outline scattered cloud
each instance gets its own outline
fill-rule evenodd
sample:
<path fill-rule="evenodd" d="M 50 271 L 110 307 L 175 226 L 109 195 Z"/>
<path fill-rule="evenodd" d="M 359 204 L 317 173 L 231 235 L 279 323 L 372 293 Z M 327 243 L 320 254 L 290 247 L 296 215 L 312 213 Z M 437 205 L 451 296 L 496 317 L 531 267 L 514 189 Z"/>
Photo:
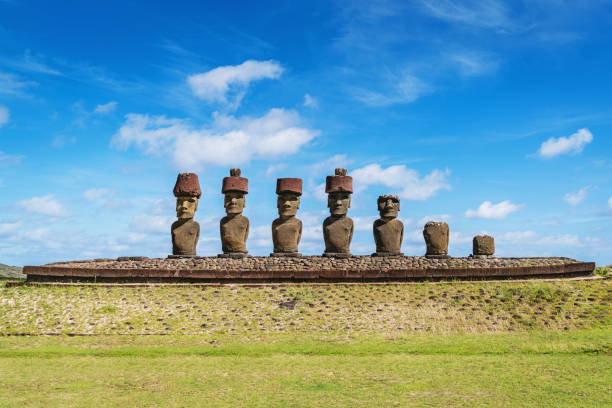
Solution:
<path fill-rule="evenodd" d="M 58 135 L 56 136 L 55 136 L 52 142 L 52 147 L 56 148 L 60 148 L 66 146 L 64 145 L 76 143 L 77 140 L 75 136 L 67 137 L 69 136 L 63 135 Z"/>
<path fill-rule="evenodd" d="M 266 170 L 266 176 L 270 176 L 276 173 L 281 170 L 285 169 L 287 166 L 287 164 L 285 163 L 280 163 L 278 164 L 273 164 L 269 166 L 268 167 Z"/>
<path fill-rule="evenodd" d="M 94 110 L 94 113 L 99 114 L 106 114 L 111 112 L 115 110 L 118 104 L 116 101 L 112 101 L 105 104 L 98 104 Z"/>
<path fill-rule="evenodd" d="M 246 116 L 238 118 L 232 116 L 216 115 L 211 129 L 195 129 L 186 120 L 136 114 L 127 114 L 125 122 L 113 137 L 112 145 L 120 149 L 127 149 L 131 144 L 139 147 L 147 154 L 160 155 L 169 151 L 178 167 L 199 168 L 206 165 L 227 165 L 245 163 L 252 159 L 264 159 L 293 154 L 313 139 L 320 132 L 300 126 L 302 119 L 297 112 L 280 109 L 271 109 L 264 116 L 256 118 Z"/>
<path fill-rule="evenodd" d="M 469 77 L 481 75 L 493 72 L 497 69 L 498 63 L 496 59 L 490 55 L 485 55 L 473 52 L 465 52 L 463 53 L 457 53 L 451 54 L 447 57 L 457 68 L 462 76 Z"/>
<path fill-rule="evenodd" d="M 586 197 L 587 191 L 587 190 L 591 187 L 587 186 L 582 188 L 575 192 L 569 192 L 565 194 L 564 199 L 569 205 L 574 206 L 578 205 L 579 203 L 583 202 Z"/>
<path fill-rule="evenodd" d="M 41 214 L 56 217 L 67 217 L 71 215 L 66 208 L 51 194 L 40 197 L 34 197 L 29 199 L 18 201 L 15 205 L 17 208 L 26 210 L 28 212 Z"/>
<path fill-rule="evenodd" d="M 8 108 L 7 108 L 4 106 L 0 105 L 0 127 L 4 126 L 5 124 L 9 122 L 10 116 Z"/>
<path fill-rule="evenodd" d="M 582 128 L 575 133 L 568 137 L 550 138 L 547 141 L 543 142 L 538 152 L 541 157 L 550 158 L 563 154 L 580 154 L 586 145 L 592 142 L 593 136 L 591 132 L 586 128 Z"/>
<path fill-rule="evenodd" d="M 507 245 L 532 246 L 567 247 L 581 247 L 585 245 L 584 241 L 574 234 L 565 234 L 548 236 L 544 236 L 532 230 L 528 230 L 524 231 L 514 231 L 502 233 L 495 236 L 496 243 Z"/>
<path fill-rule="evenodd" d="M 435 214 L 433 215 L 429 215 L 425 216 L 418 220 L 417 226 L 424 226 L 427 222 L 432 221 L 438 221 L 436 222 L 444 221 L 444 222 L 448 221 L 452 219 L 452 216 L 449 214 Z"/>
<path fill-rule="evenodd" d="M 334 169 L 340 167 L 347 167 L 348 164 L 352 163 L 352 160 L 348 158 L 347 154 L 339 154 L 332 156 L 325 160 L 317 163 L 313 163 L 310 167 L 313 173 L 328 172 L 329 170 L 333 174 Z"/>
<path fill-rule="evenodd" d="M 490 201 L 485 201 L 479 206 L 477 210 L 468 209 L 464 214 L 464 215 L 469 218 L 502 219 L 506 218 L 506 216 L 513 212 L 517 211 L 525 206 L 521 204 L 512 204 L 508 199 L 497 204 L 494 204 Z"/>
<path fill-rule="evenodd" d="M 14 155 L 8 154 L 2 151 L 0 151 L 0 168 L 3 167 L 7 167 L 19 164 L 25 157 L 26 156 L 20 155 Z"/>
<path fill-rule="evenodd" d="M 14 223 L 0 223 L 0 236 L 10 234 L 18 230 L 22 225 L 19 221 Z"/>
<path fill-rule="evenodd" d="M 3 65 L 15 70 L 26 72 L 41 73 L 56 76 L 62 76 L 62 74 L 59 70 L 50 67 L 43 62 L 44 57 L 40 55 L 36 56 L 32 55 L 31 51 L 28 49 L 24 51 L 23 57 L 0 57 L 0 65 Z"/>
<path fill-rule="evenodd" d="M 319 106 L 318 101 L 317 99 L 313 97 L 309 94 L 305 94 L 304 97 L 304 99 L 303 106 L 308 107 L 310 107 L 314 109 L 318 109 Z"/>
<path fill-rule="evenodd" d="M 443 171 L 436 169 L 429 174 L 421 178 L 416 170 L 407 168 L 405 165 L 394 165 L 384 169 L 378 164 L 371 164 L 355 170 L 349 173 L 354 179 L 356 190 L 363 190 L 367 188 L 371 185 L 383 185 L 394 190 L 387 193 L 398 193 L 401 198 L 412 200 L 425 200 L 432 196 L 442 189 L 450 190 L 447 179 L 451 172 L 447 169 Z"/>
<path fill-rule="evenodd" d="M 135 232 L 142 233 L 156 234 L 161 233 L 169 233 L 171 225 L 176 219 L 170 216 L 143 214 L 135 215 L 130 223 L 130 229 Z"/>
<path fill-rule="evenodd" d="M 27 81 L 23 80 L 16 76 L 8 73 L 0 72 L 0 94 L 5 94 L 17 96 L 25 96 L 25 89 L 34 86 L 38 83 L 31 81 Z"/>
<path fill-rule="evenodd" d="M 108 197 L 113 194 L 112 190 L 105 188 L 93 188 L 91 189 L 85 190 L 82 197 L 89 201 L 94 201 L 99 199 Z"/>
<path fill-rule="evenodd" d="M 612 209 L 612 195 L 608 200 L 608 207 L 611 211 Z"/>
<path fill-rule="evenodd" d="M 411 73 L 405 73 L 398 75 L 387 72 L 386 78 L 382 81 L 378 90 L 374 90 L 363 88 L 353 88 L 352 92 L 355 99 L 367 105 L 375 107 L 382 107 L 396 104 L 400 104 L 413 102 L 422 96 L 431 93 L 433 88 Z"/>
<path fill-rule="evenodd" d="M 262 61 L 248 60 L 239 65 L 220 66 L 204 73 L 197 74 L 189 76 L 187 81 L 191 89 L 195 96 L 209 103 L 228 103 L 227 97 L 229 93 L 234 94 L 234 99 L 231 103 L 235 108 L 239 105 L 246 90 L 251 82 L 262 79 L 276 79 L 282 74 L 283 70 L 282 66 L 274 61 Z"/>

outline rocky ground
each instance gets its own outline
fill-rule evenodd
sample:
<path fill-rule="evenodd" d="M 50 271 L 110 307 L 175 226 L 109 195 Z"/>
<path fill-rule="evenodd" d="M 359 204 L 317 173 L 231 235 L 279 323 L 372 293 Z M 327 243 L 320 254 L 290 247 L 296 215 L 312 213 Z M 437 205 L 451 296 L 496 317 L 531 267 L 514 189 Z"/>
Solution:
<path fill-rule="evenodd" d="M 66 262 L 50 264 L 47 266 L 54 266 L 103 269 L 183 269 L 216 270 L 272 270 L 344 270 L 367 269 L 440 268 L 448 268 L 459 267 L 464 268 L 497 267 L 540 266 L 573 263 L 578 261 L 568 258 L 557 257 L 541 258 L 492 258 L 482 259 L 466 257 L 462 258 L 436 259 L 430 259 L 422 256 L 418 257 L 407 256 L 395 257 L 354 256 L 350 258 L 329 258 L 318 256 L 308 256 L 293 258 L 248 256 L 240 259 L 209 257 L 203 257 L 180 259 L 152 258 L 137 259 L 136 257 L 130 257 L 115 259 L 102 259 Z"/>

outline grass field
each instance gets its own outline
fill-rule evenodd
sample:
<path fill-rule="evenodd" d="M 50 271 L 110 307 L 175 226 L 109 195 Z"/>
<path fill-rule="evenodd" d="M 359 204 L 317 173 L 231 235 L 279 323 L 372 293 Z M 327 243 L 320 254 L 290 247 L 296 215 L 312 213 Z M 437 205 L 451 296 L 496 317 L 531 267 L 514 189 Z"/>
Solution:
<path fill-rule="evenodd" d="M 94 288 L 90 287 L 32 287 L 0 288 L 0 400 L 0 407 L 138 406 L 143 407 L 221 406 L 306 407 L 484 406 L 491 407 L 543 406 L 550 407 L 599 407 L 612 405 L 612 280 L 551 282 L 493 282 L 398 285 L 357 285 L 199 288 L 187 287 Z M 39 336 L 51 332 L 63 335 Z"/>

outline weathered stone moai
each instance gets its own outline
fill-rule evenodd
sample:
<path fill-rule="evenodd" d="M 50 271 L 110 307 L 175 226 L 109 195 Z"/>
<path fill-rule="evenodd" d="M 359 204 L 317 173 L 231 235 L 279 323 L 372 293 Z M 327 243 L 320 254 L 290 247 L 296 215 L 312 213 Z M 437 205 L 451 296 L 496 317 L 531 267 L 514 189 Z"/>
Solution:
<path fill-rule="evenodd" d="M 288 257 L 297 257 L 302 255 L 298 251 L 298 246 L 301 238 L 302 230 L 302 222 L 296 217 L 297 211 L 300 206 L 300 197 L 302 193 L 302 180 L 298 178 L 279 178 L 276 185 L 277 203 L 279 218 L 275 219 L 272 224 L 272 234 L 274 251 L 270 256 L 277 257 L 285 256 Z"/>
<path fill-rule="evenodd" d="M 200 227 L 198 223 L 193 219 L 198 206 L 198 201 L 201 196 L 201 190 L 199 184 L 198 176 L 193 173 L 179 173 L 173 192 L 176 198 L 176 211 L 178 220 L 173 223 L 171 227 L 172 245 L 173 246 L 171 258 L 180 257 L 191 257 L 196 256 L 196 248 L 199 237 Z"/>
<path fill-rule="evenodd" d="M 242 215 L 246 202 L 245 196 L 248 192 L 248 179 L 240 177 L 241 170 L 233 167 L 230 171 L 230 177 L 223 178 L 222 191 L 225 197 L 224 202 L 225 211 L 227 215 L 220 220 L 220 232 L 223 254 L 219 254 L 219 257 L 242 257 L 247 255 L 246 243 L 249 231 L 249 220 Z"/>
<path fill-rule="evenodd" d="M 334 257 L 350 257 L 350 244 L 352 239 L 354 227 L 353 222 L 347 215 L 351 200 L 352 188 L 352 177 L 346 175 L 347 170 L 342 168 L 336 168 L 334 176 L 327 176 L 326 181 L 326 189 L 325 191 L 328 195 L 328 205 L 331 215 L 324 220 L 323 225 L 323 230 L 325 245 L 325 251 L 323 256 Z"/>
<path fill-rule="evenodd" d="M 480 235 L 473 238 L 473 249 L 472 256 L 478 258 L 485 258 L 494 257 L 495 250 L 494 237 L 487 235 Z"/>
<path fill-rule="evenodd" d="M 372 256 L 404 256 L 401 252 L 401 247 L 403 236 L 404 225 L 401 221 L 397 219 L 400 208 L 400 201 L 398 196 L 392 195 L 381 195 L 378 199 L 378 209 L 380 214 L 380 218 L 373 222 L 373 229 L 374 239 L 376 246 L 376 251 Z"/>
<path fill-rule="evenodd" d="M 424 228 L 423 233 L 427 248 L 426 257 L 431 258 L 451 258 L 448 254 L 449 232 L 449 227 L 447 223 L 443 222 L 435 222 L 431 221 L 426 223 Z"/>

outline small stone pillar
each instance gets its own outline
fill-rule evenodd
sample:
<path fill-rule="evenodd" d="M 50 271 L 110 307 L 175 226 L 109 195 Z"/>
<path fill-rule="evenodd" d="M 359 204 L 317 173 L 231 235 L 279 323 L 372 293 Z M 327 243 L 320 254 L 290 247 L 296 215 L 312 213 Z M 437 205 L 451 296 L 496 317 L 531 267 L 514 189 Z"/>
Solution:
<path fill-rule="evenodd" d="M 430 258 L 435 258 L 442 259 L 451 258 L 448 254 L 449 232 L 449 227 L 447 223 L 430 221 L 426 223 L 423 232 L 424 237 L 427 249 L 425 257 Z"/>
<path fill-rule="evenodd" d="M 352 177 L 346 175 L 347 170 L 343 168 L 335 168 L 335 176 L 327 176 L 326 181 L 326 189 L 325 191 L 328 195 L 328 206 L 331 215 L 324 220 L 323 225 L 323 230 L 325 245 L 325 251 L 322 256 L 331 257 L 351 257 L 350 250 L 354 227 L 353 222 L 347 215 L 348 210 L 350 207 L 351 195 L 353 191 L 352 184 Z"/>
<path fill-rule="evenodd" d="M 404 225 L 401 221 L 397 219 L 400 208 L 400 201 L 398 196 L 394 195 L 380 195 L 377 202 L 380 218 L 373 222 L 373 233 L 376 246 L 376 252 L 371 256 L 402 256 L 401 247 L 403 236 Z"/>
<path fill-rule="evenodd" d="M 220 257 L 228 257 L 237 258 L 246 256 L 247 252 L 246 246 L 249 230 L 249 220 L 242 215 L 246 202 L 245 195 L 248 194 L 248 179 L 240 177 L 242 171 L 238 168 L 232 168 L 230 171 L 230 177 L 223 178 L 222 192 L 225 196 L 224 201 L 225 210 L 227 215 L 220 220 L 220 232 L 223 254 L 217 255 Z"/>
<path fill-rule="evenodd" d="M 272 224 L 272 234 L 274 250 L 270 255 L 274 257 L 297 257 L 302 255 L 298 251 L 298 246 L 301 238 L 302 230 L 302 222 L 296 217 L 297 211 L 300 205 L 300 197 L 302 193 L 302 180 L 298 178 L 278 178 L 276 187 L 277 203 L 279 218 L 275 219 Z"/>
<path fill-rule="evenodd" d="M 481 258 L 485 258 L 494 257 L 495 250 L 494 237 L 487 235 L 478 235 L 473 238 L 473 250 L 472 257 Z"/>
<path fill-rule="evenodd" d="M 168 258 L 192 257 L 196 256 L 196 248 L 199 237 L 200 227 L 198 223 L 193 220 L 198 205 L 198 201 L 201 196 L 201 190 L 199 184 L 198 176 L 193 173 L 179 173 L 177 179 L 173 192 L 176 198 L 176 211 L 178 220 L 173 223 L 171 227 L 172 245 L 173 246 L 172 253 Z"/>

